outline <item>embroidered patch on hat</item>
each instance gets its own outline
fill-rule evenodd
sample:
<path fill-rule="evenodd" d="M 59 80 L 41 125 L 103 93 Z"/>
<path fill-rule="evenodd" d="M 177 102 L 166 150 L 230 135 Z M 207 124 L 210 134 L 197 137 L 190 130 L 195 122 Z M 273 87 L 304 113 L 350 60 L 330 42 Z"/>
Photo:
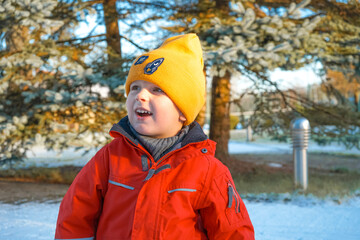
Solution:
<path fill-rule="evenodd" d="M 150 63 L 148 63 L 144 69 L 144 73 L 149 75 L 154 73 L 163 62 L 164 60 L 164 58 L 159 58 Z"/>
<path fill-rule="evenodd" d="M 143 63 L 149 56 L 141 56 L 135 63 L 134 65 L 138 65 Z"/>

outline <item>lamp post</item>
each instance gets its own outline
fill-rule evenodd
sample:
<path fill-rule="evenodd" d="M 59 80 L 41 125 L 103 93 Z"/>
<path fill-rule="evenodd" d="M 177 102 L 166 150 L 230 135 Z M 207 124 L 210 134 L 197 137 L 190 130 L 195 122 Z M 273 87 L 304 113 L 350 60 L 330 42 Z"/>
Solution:
<path fill-rule="evenodd" d="M 307 150 L 309 142 L 310 129 L 310 125 L 309 121 L 305 118 L 297 118 L 291 121 L 291 131 L 293 150 L 294 172 L 294 182 L 296 188 L 301 188 L 305 191 L 308 185 L 308 171 L 307 154 Z"/>

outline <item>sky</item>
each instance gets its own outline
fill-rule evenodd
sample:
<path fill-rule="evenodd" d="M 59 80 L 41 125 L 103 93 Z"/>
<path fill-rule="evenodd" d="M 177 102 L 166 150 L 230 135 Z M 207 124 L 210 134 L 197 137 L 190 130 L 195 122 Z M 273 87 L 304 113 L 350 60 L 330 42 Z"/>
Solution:
<path fill-rule="evenodd" d="M 322 79 L 316 72 L 320 68 L 319 64 L 312 63 L 304 67 L 297 70 L 285 71 L 280 69 L 276 69 L 269 73 L 270 79 L 272 82 L 276 82 L 281 90 L 300 88 L 305 88 L 310 85 L 316 84 L 320 84 Z M 233 93 L 237 94 L 241 94 L 249 87 L 253 86 L 253 82 L 245 77 L 246 76 L 234 76 L 231 80 L 232 87 Z"/>
<path fill-rule="evenodd" d="M 317 84 L 321 82 L 321 77 L 315 72 L 320 66 L 313 64 L 309 65 L 297 70 L 288 71 L 284 71 L 280 69 L 277 69 L 272 72 L 271 73 L 271 80 L 278 82 L 282 88 L 306 87 L 306 86 L 314 84 Z"/>

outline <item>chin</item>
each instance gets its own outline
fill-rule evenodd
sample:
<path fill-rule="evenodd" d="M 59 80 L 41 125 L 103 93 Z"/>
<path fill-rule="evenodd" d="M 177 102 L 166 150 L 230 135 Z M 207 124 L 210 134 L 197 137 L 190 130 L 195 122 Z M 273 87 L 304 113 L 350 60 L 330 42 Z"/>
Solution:
<path fill-rule="evenodd" d="M 153 133 L 151 131 L 144 129 L 143 128 L 138 126 L 139 127 L 133 127 L 139 134 L 151 137 L 153 136 Z"/>

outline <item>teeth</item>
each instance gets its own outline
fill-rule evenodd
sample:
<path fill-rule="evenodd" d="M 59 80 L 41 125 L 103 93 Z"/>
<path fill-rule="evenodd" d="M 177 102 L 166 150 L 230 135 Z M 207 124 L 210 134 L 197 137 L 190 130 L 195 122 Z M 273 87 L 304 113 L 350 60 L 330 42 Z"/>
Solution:
<path fill-rule="evenodd" d="M 144 110 L 136 110 L 137 113 L 146 114 L 151 114 L 151 112 Z"/>

